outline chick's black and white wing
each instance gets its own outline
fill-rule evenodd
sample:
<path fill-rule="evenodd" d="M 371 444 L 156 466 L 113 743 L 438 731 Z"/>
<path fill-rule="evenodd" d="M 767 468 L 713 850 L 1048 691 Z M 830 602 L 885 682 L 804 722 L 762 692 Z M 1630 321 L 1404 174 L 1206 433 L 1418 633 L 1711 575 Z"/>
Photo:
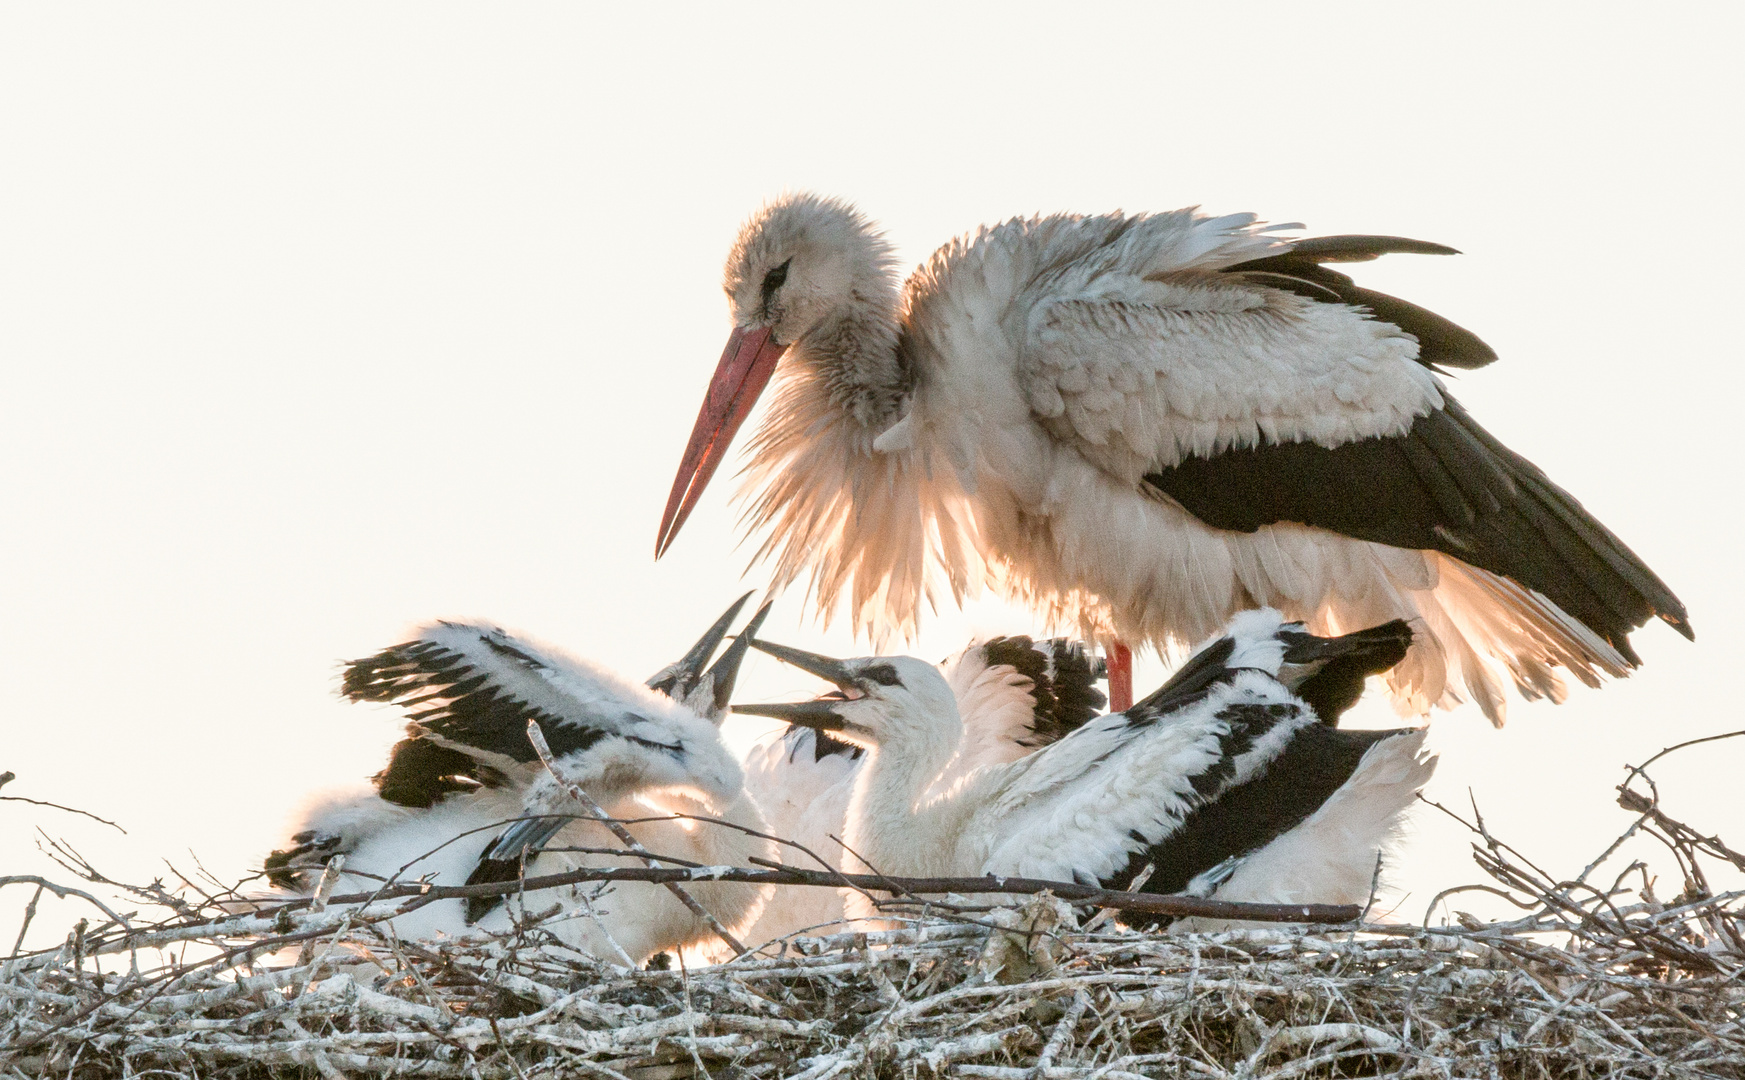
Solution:
<path fill-rule="evenodd" d="M 1082 642 L 1065 638 L 1037 639 L 1017 634 L 976 641 L 940 666 L 952 689 L 963 724 L 963 746 L 946 779 L 953 779 L 986 765 L 1012 761 L 1057 740 L 1099 715 L 1108 702 L 1096 683 L 1105 676 L 1102 663 Z"/>
<path fill-rule="evenodd" d="M 706 810 L 725 806 L 741 791 L 741 774 L 707 717 L 720 717 L 751 638 L 768 609 L 767 604 L 715 664 L 705 668 L 743 602 L 743 596 L 684 657 L 649 680 L 661 693 L 559 651 L 481 624 L 442 622 L 422 629 L 414 640 L 353 663 L 346 671 L 343 690 L 352 700 L 393 702 L 406 710 L 412 737 L 400 744 L 376 784 L 384 799 L 425 807 L 468 784 L 509 785 L 521 793 L 524 819 L 509 825 L 484 851 L 467 883 L 509 881 L 570 821 L 560 780 L 543 772 L 528 734 L 528 723 L 538 724 L 564 782 L 578 784 L 597 800 L 609 802 L 638 791 L 677 789 L 697 799 Z M 499 901 L 489 898 L 468 902 L 468 921 L 478 918 Z"/>
<path fill-rule="evenodd" d="M 619 737 L 675 753 L 682 749 L 662 727 L 678 714 L 672 702 L 610 672 L 484 624 L 443 621 L 421 628 L 414 639 L 347 665 L 341 691 L 351 701 L 393 703 L 404 709 L 412 731 L 452 750 L 503 767 L 532 765 L 538 758 L 527 736 L 528 721 L 537 722 L 555 756 L 562 757 L 589 749 L 602 738 Z"/>
<path fill-rule="evenodd" d="M 1003 771 L 986 815 L 991 836 L 995 819 L 1005 822 L 987 860 L 987 871 L 1094 881 L 1108 887 L 1209 894 L 1258 852 L 1272 852 L 1268 873 L 1250 878 L 1272 885 L 1287 879 L 1324 894 L 1351 891 L 1353 860 L 1369 859 L 1433 767 L 1421 758 L 1421 731 L 1338 731 L 1337 716 L 1360 692 L 1363 677 L 1396 663 L 1410 641 L 1410 630 L 1397 623 L 1331 639 L 1311 636 L 1273 611 L 1244 612 L 1223 635 L 1199 649 L 1164 686 L 1124 713 L 1104 717 Z M 1272 846 L 1330 812 L 1344 816 L 1317 834 L 1320 853 Z M 1320 706 L 1298 695 L 1305 686 Z"/>

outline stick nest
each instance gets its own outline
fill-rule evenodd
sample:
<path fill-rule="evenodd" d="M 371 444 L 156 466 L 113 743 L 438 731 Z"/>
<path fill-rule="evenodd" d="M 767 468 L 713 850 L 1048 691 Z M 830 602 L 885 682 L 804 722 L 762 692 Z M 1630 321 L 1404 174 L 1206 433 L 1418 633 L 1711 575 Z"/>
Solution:
<path fill-rule="evenodd" d="M 720 964 L 633 971 L 567 950 L 530 914 L 515 932 L 477 941 L 403 942 L 368 909 L 279 908 L 235 914 L 235 895 L 116 886 L 161 913 L 156 921 L 114 913 L 93 928 L 82 921 L 58 948 L 16 953 L 0 964 L 0 1076 L 87 1078 L 164 1075 L 217 1078 L 378 1076 L 679 1078 L 982 1077 L 992 1080 L 1160 1077 L 1745 1077 L 1745 894 L 1710 890 L 1702 860 L 1745 866 L 1738 853 L 1662 814 L 1657 799 L 1624 785 L 1619 802 L 1638 816 L 1624 837 L 1575 880 L 1554 879 L 1474 821 L 1474 854 L 1492 881 L 1474 888 L 1506 896 L 1525 912 L 1513 921 L 1488 923 L 1460 914 L 1455 925 L 1238 928 L 1196 933 L 1137 933 L 1044 892 L 995 909 L 915 901 L 886 910 L 895 928 L 779 942 Z M 1644 866 L 1634 862 L 1608 885 L 1587 882 L 1627 836 L 1659 838 L 1677 857 L 1685 885 L 1677 899 L 1657 900 Z M 104 880 L 74 856 L 70 865 L 90 880 Z"/>

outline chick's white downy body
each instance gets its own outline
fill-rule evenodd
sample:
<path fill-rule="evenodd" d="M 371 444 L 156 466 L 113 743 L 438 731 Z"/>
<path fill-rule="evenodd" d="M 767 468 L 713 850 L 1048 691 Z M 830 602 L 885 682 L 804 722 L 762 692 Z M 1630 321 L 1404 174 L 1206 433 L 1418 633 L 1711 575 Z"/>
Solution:
<path fill-rule="evenodd" d="M 342 838 L 333 848 L 346 856 L 334 893 L 372 892 L 383 880 L 465 885 L 498 834 L 524 814 L 524 794 L 511 788 L 487 789 L 449 796 L 431 808 L 410 808 L 386 802 L 374 789 L 360 790 L 311 806 L 297 829 Z M 416 940 L 474 937 L 511 931 L 517 918 L 559 905 L 561 912 L 540 924 L 569 946 L 602 959 L 640 963 L 656 952 L 689 949 L 719 953 L 723 947 L 710 928 L 661 885 L 634 882 L 578 885 L 514 896 L 471 921 L 461 900 L 437 901 L 390 920 L 397 935 Z M 736 830 L 669 817 L 630 824 L 627 829 L 647 850 L 709 866 L 748 866 L 750 857 L 775 858 L 775 844 Z M 558 874 L 580 869 L 645 866 L 637 856 L 565 850 L 579 848 L 618 850 L 624 845 L 602 824 L 577 819 L 555 833 L 527 868 L 528 877 Z M 630 820 L 673 814 L 717 817 L 763 832 L 766 826 L 755 805 L 743 793 L 726 805 L 708 806 L 680 794 L 652 792 L 605 806 L 611 816 Z M 685 884 L 688 892 L 730 931 L 743 931 L 756 920 L 772 890 L 767 886 L 700 881 Z"/>
<path fill-rule="evenodd" d="M 941 665 L 962 719 L 962 738 L 929 784 L 934 795 L 945 792 L 965 776 L 987 765 L 1016 760 L 1092 719 L 1107 701 L 1096 685 L 1102 674 L 1083 643 L 1062 639 L 1034 640 L 1024 635 L 977 640 Z M 842 846 L 857 778 L 866 761 L 866 749 L 799 725 L 769 734 L 751 748 L 745 761 L 747 787 L 777 836 L 799 843 L 831 869 L 859 869 Z M 784 889 L 771 899 L 746 939 L 756 943 L 803 932 L 827 932 L 846 917 L 842 893 L 825 889 Z M 813 860 L 789 848 L 787 857 L 810 867 Z"/>

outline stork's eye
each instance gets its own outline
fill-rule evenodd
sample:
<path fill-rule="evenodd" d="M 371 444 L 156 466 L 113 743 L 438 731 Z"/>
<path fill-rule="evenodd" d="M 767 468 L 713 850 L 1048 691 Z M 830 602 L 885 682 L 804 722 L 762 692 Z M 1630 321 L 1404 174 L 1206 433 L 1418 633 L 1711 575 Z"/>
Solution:
<path fill-rule="evenodd" d="M 791 258 L 767 273 L 762 285 L 763 300 L 767 303 L 775 291 L 785 283 L 792 260 Z"/>
<path fill-rule="evenodd" d="M 899 686 L 901 681 L 894 667 L 888 664 L 878 664 L 865 669 L 862 673 L 866 678 L 885 686 Z"/>

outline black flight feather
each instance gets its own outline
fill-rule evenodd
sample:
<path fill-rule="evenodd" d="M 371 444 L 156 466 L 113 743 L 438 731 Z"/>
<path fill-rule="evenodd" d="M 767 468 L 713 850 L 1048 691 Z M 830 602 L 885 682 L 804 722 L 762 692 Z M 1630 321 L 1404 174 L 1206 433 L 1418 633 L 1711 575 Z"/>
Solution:
<path fill-rule="evenodd" d="M 1230 682 L 1235 676 L 1235 670 L 1228 667 L 1226 663 L 1234 653 L 1236 643 L 1233 638 L 1225 637 L 1211 644 L 1192 656 L 1156 691 L 1136 703 L 1126 711 L 1129 726 L 1142 727 L 1210 695 L 1217 686 Z"/>
<path fill-rule="evenodd" d="M 1358 287 L 1350 277 L 1320 264 L 1368 261 L 1389 253 L 1450 255 L 1459 251 L 1442 245 L 1400 237 L 1348 235 L 1312 238 L 1297 242 L 1291 251 L 1233 265 L 1224 269 L 1271 287 L 1279 288 L 1320 302 L 1336 302 L 1367 309 L 1375 319 L 1393 324 L 1419 340 L 1418 361 L 1428 367 L 1474 369 L 1496 361 L 1496 353 L 1476 335 L 1440 315 L 1391 295 Z"/>
<path fill-rule="evenodd" d="M 489 674 L 477 671 L 459 654 L 436 643 L 420 641 L 395 646 L 347 665 L 342 680 L 342 693 L 352 701 L 393 702 L 405 708 L 415 736 L 426 732 L 454 744 L 529 764 L 538 759 L 525 733 L 528 720 L 537 720 L 555 756 L 587 749 L 608 732 L 557 717 L 489 683 Z M 546 667 L 534 657 L 505 642 L 480 633 L 479 640 L 498 653 L 534 670 Z"/>
<path fill-rule="evenodd" d="M 1212 527 L 1248 533 L 1277 522 L 1293 522 L 1395 547 L 1436 550 L 1535 590 L 1612 645 L 1631 665 L 1638 662 L 1626 635 L 1656 615 L 1690 637 L 1684 606 L 1664 583 L 1616 537 L 1536 467 L 1492 438 L 1451 398 L 1444 407 L 1417 419 L 1404 435 L 1357 440 L 1331 449 L 1312 442 L 1268 444 L 1189 459 L 1146 476 L 1146 481 Z"/>

